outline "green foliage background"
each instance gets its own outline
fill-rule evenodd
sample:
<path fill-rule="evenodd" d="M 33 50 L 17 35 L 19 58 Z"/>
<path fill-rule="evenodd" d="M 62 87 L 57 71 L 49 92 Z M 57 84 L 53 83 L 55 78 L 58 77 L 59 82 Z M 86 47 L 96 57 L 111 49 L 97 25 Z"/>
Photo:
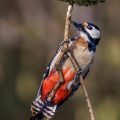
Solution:
<path fill-rule="evenodd" d="M 35 98 L 42 74 L 55 53 L 56 49 L 59 45 L 63 38 L 64 28 L 64 24 L 66 13 L 67 7 L 67 3 L 62 2 L 55 0 L 33 0 L 0 0 L 0 120 L 28 120 L 30 115 L 29 109 L 30 107 L 31 101 Z M 120 18 L 119 14 L 120 2 L 119 0 L 109 0 L 104 4 L 100 4 L 96 6 L 86 7 L 82 7 L 74 6 L 73 15 L 72 19 L 80 22 L 85 21 L 89 21 L 97 24 L 100 28 L 102 33 L 102 37 L 96 53 L 94 65 L 86 80 L 87 87 L 91 96 L 92 101 L 94 108 L 96 114 L 97 120 L 120 120 L 120 54 Z M 83 93 L 81 87 L 76 94 L 64 104 L 56 115 L 53 120 L 89 120 L 89 115 Z M 74 36 L 75 31 L 72 26 L 71 36 Z"/>

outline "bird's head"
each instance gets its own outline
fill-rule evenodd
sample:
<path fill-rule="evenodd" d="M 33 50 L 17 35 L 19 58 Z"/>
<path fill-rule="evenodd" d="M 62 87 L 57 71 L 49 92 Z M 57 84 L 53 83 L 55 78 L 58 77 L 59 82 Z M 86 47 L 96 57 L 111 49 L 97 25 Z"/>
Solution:
<path fill-rule="evenodd" d="M 94 45 L 98 45 L 99 41 L 101 37 L 101 33 L 99 28 L 94 24 L 86 22 L 82 23 L 79 23 L 72 21 L 72 23 L 75 27 L 76 29 L 77 27 L 77 31 L 80 35 L 80 36 L 85 38 L 85 40 L 88 40 L 86 41 L 96 44 Z"/>

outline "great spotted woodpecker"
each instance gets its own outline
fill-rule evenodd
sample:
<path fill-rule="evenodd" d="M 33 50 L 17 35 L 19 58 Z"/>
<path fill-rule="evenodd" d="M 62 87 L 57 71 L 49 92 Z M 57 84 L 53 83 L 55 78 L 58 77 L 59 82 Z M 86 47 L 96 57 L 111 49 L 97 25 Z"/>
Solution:
<path fill-rule="evenodd" d="M 72 62 L 70 57 L 69 54 L 65 53 L 60 63 L 60 66 L 62 73 L 64 81 L 58 88 L 55 92 L 54 95 L 51 100 L 48 99 L 50 94 L 54 88 L 56 84 L 60 81 L 61 78 L 57 70 L 56 69 L 55 64 L 61 50 L 61 49 L 62 44 L 58 50 L 57 50 L 56 54 L 48 66 L 46 71 L 44 75 L 43 76 L 41 84 L 36 98 L 33 102 L 31 106 L 31 110 L 33 115 L 31 118 L 31 120 L 44 120 L 52 118 L 59 107 L 61 105 L 71 96 L 72 96 L 79 87 L 80 86 L 79 75 L 82 75 L 84 79 L 90 70 L 94 60 L 94 56 L 96 51 L 96 48 L 99 42 L 101 36 L 100 31 L 100 29 L 95 25 L 91 23 L 86 22 L 82 23 L 72 22 L 75 27 L 76 28 L 78 33 L 78 37 L 74 38 L 68 40 L 69 43 L 68 44 L 69 51 L 68 51 L 72 57 L 76 62 L 76 63 L 79 67 L 79 71 L 76 71 L 73 63 Z"/>

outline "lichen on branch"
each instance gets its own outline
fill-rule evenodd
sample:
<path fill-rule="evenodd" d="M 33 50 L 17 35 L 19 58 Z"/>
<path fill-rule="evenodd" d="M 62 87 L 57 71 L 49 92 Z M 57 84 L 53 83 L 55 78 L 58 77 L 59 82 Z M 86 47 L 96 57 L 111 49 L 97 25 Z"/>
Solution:
<path fill-rule="evenodd" d="M 80 6 L 85 6 L 96 5 L 96 4 L 105 2 L 105 0 L 58 0 L 60 1 L 72 3 Z"/>

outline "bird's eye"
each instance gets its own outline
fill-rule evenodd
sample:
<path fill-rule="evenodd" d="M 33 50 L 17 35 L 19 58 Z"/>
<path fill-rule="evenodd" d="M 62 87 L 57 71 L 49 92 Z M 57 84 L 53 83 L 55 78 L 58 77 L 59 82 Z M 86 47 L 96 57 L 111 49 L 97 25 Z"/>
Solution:
<path fill-rule="evenodd" d="M 90 30 L 94 29 L 91 27 L 93 26 L 91 26 L 86 27 Z"/>

